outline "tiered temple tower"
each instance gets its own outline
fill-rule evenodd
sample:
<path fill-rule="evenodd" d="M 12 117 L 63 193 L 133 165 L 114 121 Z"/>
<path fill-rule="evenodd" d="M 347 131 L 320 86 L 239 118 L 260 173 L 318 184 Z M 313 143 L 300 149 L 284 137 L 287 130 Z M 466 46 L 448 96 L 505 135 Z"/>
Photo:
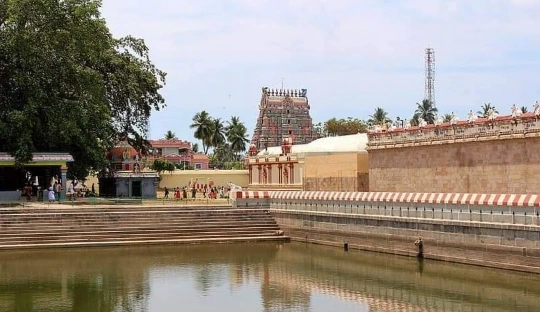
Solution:
<path fill-rule="evenodd" d="M 309 112 L 310 108 L 307 96 L 307 89 L 294 90 L 286 89 L 271 89 L 263 86 L 261 99 L 259 107 L 259 114 L 251 143 L 259 151 L 267 147 L 276 146 L 280 146 L 284 139 L 289 139 L 294 144 L 305 144 L 319 138 L 313 128 L 313 124 Z"/>

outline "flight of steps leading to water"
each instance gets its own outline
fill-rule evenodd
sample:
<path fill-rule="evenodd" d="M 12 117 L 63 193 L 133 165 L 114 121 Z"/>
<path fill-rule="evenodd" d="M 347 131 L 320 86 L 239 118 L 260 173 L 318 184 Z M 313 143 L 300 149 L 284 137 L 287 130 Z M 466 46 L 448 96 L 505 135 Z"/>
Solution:
<path fill-rule="evenodd" d="M 267 210 L 261 209 L 234 209 L 226 207 L 218 207 L 146 208 L 142 207 L 124 208 L 85 208 L 76 207 L 56 209 L 39 208 L 33 209 L 0 209 L 0 249 L 8 249 L 52 247 L 100 246 L 147 244 L 223 242 L 285 240 L 290 239 L 283 235 L 279 227 Z"/>

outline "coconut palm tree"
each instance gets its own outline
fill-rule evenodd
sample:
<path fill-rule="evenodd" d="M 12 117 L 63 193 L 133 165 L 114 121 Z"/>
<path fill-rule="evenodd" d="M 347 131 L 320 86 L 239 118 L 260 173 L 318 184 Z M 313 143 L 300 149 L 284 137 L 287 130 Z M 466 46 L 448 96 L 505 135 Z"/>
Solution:
<path fill-rule="evenodd" d="M 199 151 L 199 144 L 197 143 L 192 143 L 191 145 L 191 149 L 193 153 L 198 153 Z"/>
<path fill-rule="evenodd" d="M 233 151 L 237 159 L 240 153 L 244 152 L 247 148 L 247 144 L 249 141 L 247 137 L 247 129 L 244 124 L 240 121 L 239 117 L 234 116 L 227 122 L 226 133 L 227 141 L 229 142 L 231 150 Z"/>
<path fill-rule="evenodd" d="M 213 147 L 213 148 L 217 148 L 225 144 L 226 143 L 225 130 L 223 123 L 220 118 L 214 118 L 216 119 L 212 119 L 210 126 L 210 135 L 208 139 L 207 145 Z"/>
<path fill-rule="evenodd" d="M 429 99 L 425 99 L 420 103 L 416 103 L 417 107 L 416 111 L 415 112 L 415 116 L 417 116 L 417 118 L 421 118 L 429 124 L 434 124 L 435 122 L 435 117 L 438 111 L 438 110 Z"/>
<path fill-rule="evenodd" d="M 211 144 L 209 144 L 212 136 L 212 132 L 213 120 L 209 113 L 203 110 L 204 111 L 199 112 L 194 116 L 192 120 L 193 122 L 190 126 L 191 129 L 195 129 L 194 136 L 197 139 L 201 140 L 204 154 L 207 154 L 209 148 Z"/>
<path fill-rule="evenodd" d="M 178 138 L 176 136 L 175 133 L 170 130 L 168 130 L 164 136 L 165 139 L 168 140 L 173 140 Z"/>
<path fill-rule="evenodd" d="M 453 114 L 446 113 L 443 117 L 443 122 L 449 122 L 451 121 L 453 116 L 451 115 Z"/>
<path fill-rule="evenodd" d="M 374 125 L 383 125 L 389 122 L 391 122 L 391 120 L 388 116 L 388 114 L 383 108 L 379 107 L 377 107 L 372 115 L 368 116 L 371 118 L 367 121 Z"/>
<path fill-rule="evenodd" d="M 492 110 L 496 113 L 498 113 L 498 112 L 495 108 L 495 106 L 492 106 L 491 103 L 485 103 L 481 106 L 481 110 L 477 111 L 477 114 L 481 116 L 479 117 L 487 118 L 489 114 L 489 111 Z"/>
<path fill-rule="evenodd" d="M 409 120 L 411 126 L 418 126 L 419 124 L 419 116 L 416 114 L 414 114 L 410 120 L 410 122 Z"/>

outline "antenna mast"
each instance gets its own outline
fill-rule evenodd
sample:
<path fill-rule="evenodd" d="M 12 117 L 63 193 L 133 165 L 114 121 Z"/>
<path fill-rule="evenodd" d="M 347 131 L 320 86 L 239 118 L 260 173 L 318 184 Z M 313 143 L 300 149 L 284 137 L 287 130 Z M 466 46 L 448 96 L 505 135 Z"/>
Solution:
<path fill-rule="evenodd" d="M 426 48 L 425 51 L 425 99 L 430 101 L 434 108 L 435 106 L 435 54 L 433 48 Z"/>
<path fill-rule="evenodd" d="M 149 117 L 144 126 L 144 134 L 143 136 L 145 140 L 149 140 L 151 139 L 151 135 L 150 130 L 151 132 L 150 125 L 150 119 Z"/>

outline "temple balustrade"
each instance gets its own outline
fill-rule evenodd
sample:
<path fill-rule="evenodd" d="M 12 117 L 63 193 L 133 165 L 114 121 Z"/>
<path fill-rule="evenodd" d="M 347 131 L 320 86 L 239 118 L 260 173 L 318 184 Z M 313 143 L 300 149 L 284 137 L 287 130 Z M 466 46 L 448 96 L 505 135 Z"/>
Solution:
<path fill-rule="evenodd" d="M 249 157 L 247 160 L 247 164 L 249 175 L 249 186 L 259 189 L 302 189 L 302 184 L 303 162 L 300 160 L 303 158 L 296 155 L 260 155 Z"/>
<path fill-rule="evenodd" d="M 473 142 L 492 140 L 499 140 L 521 138 L 536 137 L 540 137 L 540 121 L 534 113 L 526 113 L 519 117 L 505 116 L 500 116 L 492 119 L 484 118 L 468 121 L 446 122 L 438 125 L 430 124 L 423 126 L 405 127 L 389 129 L 383 129 L 379 127 L 368 132 L 369 141 L 367 145 L 367 150 L 403 147 L 456 143 Z"/>
<path fill-rule="evenodd" d="M 540 194 L 482 194 L 460 193 L 411 193 L 389 192 L 338 192 L 316 191 L 276 191 L 244 191 L 232 193 L 234 207 L 268 207 L 272 209 L 281 211 L 362 215 L 440 220 L 445 221 L 468 222 L 480 222 L 540 226 Z"/>

